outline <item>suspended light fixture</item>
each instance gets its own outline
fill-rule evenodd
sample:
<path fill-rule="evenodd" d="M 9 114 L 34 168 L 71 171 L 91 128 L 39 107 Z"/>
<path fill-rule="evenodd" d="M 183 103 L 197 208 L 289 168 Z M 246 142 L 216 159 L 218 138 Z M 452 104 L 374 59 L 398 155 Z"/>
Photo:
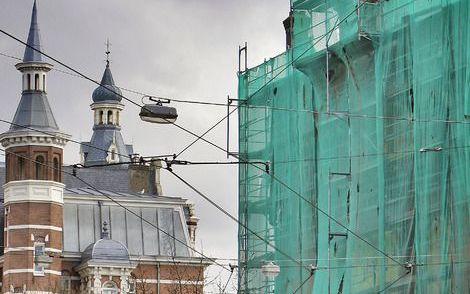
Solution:
<path fill-rule="evenodd" d="M 177 113 L 176 108 L 168 106 L 164 106 L 163 104 L 169 104 L 171 100 L 167 99 L 157 99 L 153 97 L 149 96 L 145 96 L 142 98 L 147 98 L 156 103 L 149 104 L 145 104 L 141 108 L 139 115 L 142 120 L 153 123 L 163 124 L 167 124 L 174 123 L 178 117 Z"/>
<path fill-rule="evenodd" d="M 261 270 L 262 274 L 269 278 L 275 278 L 280 272 L 280 267 L 272 262 L 272 261 L 269 262 L 261 266 Z"/>

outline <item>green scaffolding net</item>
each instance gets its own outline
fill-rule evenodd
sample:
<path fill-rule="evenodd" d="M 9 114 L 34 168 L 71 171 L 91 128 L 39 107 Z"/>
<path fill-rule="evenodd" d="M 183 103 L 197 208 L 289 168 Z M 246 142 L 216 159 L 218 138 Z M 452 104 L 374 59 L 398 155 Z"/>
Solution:
<path fill-rule="evenodd" d="M 239 155 L 242 160 L 270 162 L 270 172 L 255 164 L 241 166 L 239 178 L 239 218 L 244 225 L 239 227 L 239 293 L 470 293 L 470 79 L 470 1 L 464 0 L 326 0 L 297 0 L 291 2 L 291 43 L 286 52 L 239 74 Z M 280 267 L 280 272 L 275 278 L 264 273 L 269 261 Z"/>

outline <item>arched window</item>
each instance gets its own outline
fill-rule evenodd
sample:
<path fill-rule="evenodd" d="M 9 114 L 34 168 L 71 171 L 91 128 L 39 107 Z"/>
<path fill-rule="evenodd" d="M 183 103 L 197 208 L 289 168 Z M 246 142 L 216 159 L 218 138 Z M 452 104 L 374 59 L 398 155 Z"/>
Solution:
<path fill-rule="evenodd" d="M 60 182 L 60 169 L 59 162 L 58 158 L 55 157 L 53 160 L 53 180 L 57 182 Z"/>
<path fill-rule="evenodd" d="M 23 180 L 26 178 L 25 173 L 25 158 L 21 157 L 17 157 L 17 170 L 16 179 L 19 180 Z"/>
<path fill-rule="evenodd" d="M 25 89 L 28 90 L 32 89 L 31 88 L 31 74 L 27 74 L 27 85 Z"/>
<path fill-rule="evenodd" d="M 107 281 L 102 287 L 102 293 L 105 294 L 111 294 L 118 293 L 118 289 L 116 284 L 115 283 L 111 281 Z"/>
<path fill-rule="evenodd" d="M 44 156 L 40 155 L 38 155 L 35 160 L 35 179 L 38 180 L 45 180 L 45 163 Z"/>
<path fill-rule="evenodd" d="M 46 91 L 46 76 L 47 75 L 43 74 L 43 78 L 42 89 L 45 93 Z"/>
<path fill-rule="evenodd" d="M 60 285 L 61 289 L 59 290 L 62 290 L 61 293 L 70 293 L 71 291 L 71 274 L 68 270 L 64 270 L 61 272 Z"/>
<path fill-rule="evenodd" d="M 107 114 L 107 123 L 109 124 L 113 124 L 112 118 L 113 120 L 113 114 L 111 110 L 109 110 Z"/>
<path fill-rule="evenodd" d="M 99 114 L 99 124 L 103 124 L 103 118 L 104 114 L 103 111 L 100 111 Z"/>
<path fill-rule="evenodd" d="M 35 90 L 39 90 L 39 83 L 40 85 L 39 80 L 39 74 L 35 74 Z"/>

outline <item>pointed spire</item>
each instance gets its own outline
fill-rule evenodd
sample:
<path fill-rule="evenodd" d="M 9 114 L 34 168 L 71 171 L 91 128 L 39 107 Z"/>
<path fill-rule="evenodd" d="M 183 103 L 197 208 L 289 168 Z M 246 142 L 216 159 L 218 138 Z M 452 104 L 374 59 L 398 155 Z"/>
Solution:
<path fill-rule="evenodd" d="M 121 90 L 116 86 L 110 68 L 108 61 L 100 83 L 101 85 L 95 89 L 92 95 L 93 102 L 101 102 L 106 101 L 112 103 L 120 102 L 122 98 L 121 96 L 122 94 Z"/>
<path fill-rule="evenodd" d="M 108 85 L 113 86 L 115 85 L 113 77 L 108 63 L 106 66 L 101 82 L 102 85 Z"/>
<path fill-rule="evenodd" d="M 38 50 L 41 50 L 40 32 L 37 20 L 37 5 L 36 0 L 34 2 L 32 13 L 30 28 L 27 42 L 28 46 L 26 47 L 24 55 L 23 62 L 43 62 L 41 54 L 30 47 L 32 47 Z"/>

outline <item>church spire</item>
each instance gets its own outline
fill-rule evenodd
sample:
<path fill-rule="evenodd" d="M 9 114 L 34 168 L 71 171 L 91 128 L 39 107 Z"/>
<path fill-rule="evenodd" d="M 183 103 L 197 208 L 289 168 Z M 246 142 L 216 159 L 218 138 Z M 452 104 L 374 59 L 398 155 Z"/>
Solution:
<path fill-rule="evenodd" d="M 28 46 L 26 47 L 24 55 L 23 62 L 43 62 L 41 54 L 33 49 L 41 50 L 41 46 L 40 33 L 39 27 L 37 19 L 37 4 L 35 0 L 32 11 L 31 22 L 27 42 Z"/>

